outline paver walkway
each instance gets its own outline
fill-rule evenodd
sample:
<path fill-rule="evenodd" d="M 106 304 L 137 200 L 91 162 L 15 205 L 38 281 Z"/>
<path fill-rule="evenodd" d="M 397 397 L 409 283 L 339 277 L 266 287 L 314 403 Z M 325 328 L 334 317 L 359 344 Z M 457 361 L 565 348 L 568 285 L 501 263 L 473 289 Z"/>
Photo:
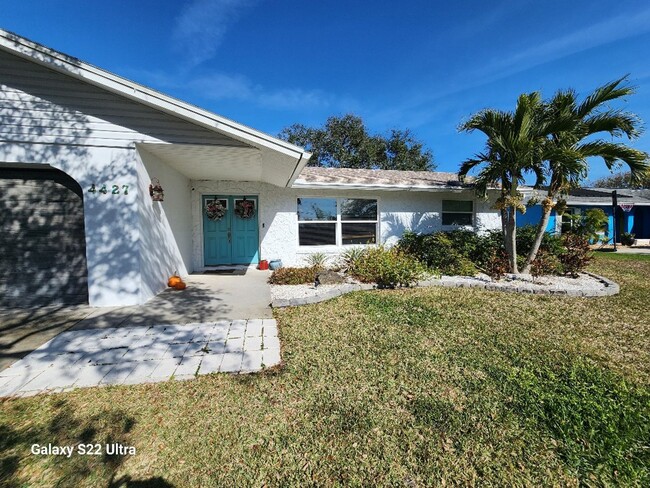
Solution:
<path fill-rule="evenodd" d="M 0 396 L 27 396 L 45 392 L 63 391 L 74 388 L 114 384 L 130 384 L 192 378 L 198 375 L 218 372 L 241 373 L 254 372 L 280 363 L 280 346 L 275 319 L 255 319 L 181 325 L 162 325 L 78 330 L 63 332 L 5 370 L 0 371 Z"/>

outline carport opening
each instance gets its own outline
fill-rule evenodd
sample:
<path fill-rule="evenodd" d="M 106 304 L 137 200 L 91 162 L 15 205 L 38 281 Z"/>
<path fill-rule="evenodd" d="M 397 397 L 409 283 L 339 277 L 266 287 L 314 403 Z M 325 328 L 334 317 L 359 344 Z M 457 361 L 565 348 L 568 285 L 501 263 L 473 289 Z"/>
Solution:
<path fill-rule="evenodd" d="M 83 193 L 79 183 L 62 171 L 49 167 L 28 168 L 0 165 L 0 270 L 0 307 L 36 307 L 50 305 L 72 305 L 88 303 L 88 287 Z"/>

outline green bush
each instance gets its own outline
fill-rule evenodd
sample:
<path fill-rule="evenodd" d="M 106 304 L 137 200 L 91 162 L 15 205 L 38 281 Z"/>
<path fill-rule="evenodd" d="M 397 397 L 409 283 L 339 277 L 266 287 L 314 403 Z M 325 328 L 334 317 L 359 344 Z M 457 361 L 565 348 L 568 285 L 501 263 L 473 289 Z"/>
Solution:
<path fill-rule="evenodd" d="M 494 250 L 490 256 L 486 260 L 483 268 L 486 274 L 493 278 L 498 279 L 500 278 L 509 271 L 509 263 L 506 251 L 502 248 Z"/>
<path fill-rule="evenodd" d="M 476 245 L 472 254 L 467 257 L 480 268 L 486 269 L 489 263 L 493 263 L 495 254 L 501 254 L 505 253 L 503 238 L 501 230 L 490 230 L 478 236 L 477 237 Z"/>
<path fill-rule="evenodd" d="M 531 266 L 531 273 L 533 276 L 552 275 L 556 275 L 563 274 L 563 267 L 560 258 L 544 250 L 540 250 L 537 255 L 535 260 L 532 261 Z"/>
<path fill-rule="evenodd" d="M 635 234 L 626 232 L 622 232 L 620 236 L 621 244 L 625 246 L 633 246 L 635 243 Z"/>
<path fill-rule="evenodd" d="M 306 259 L 307 262 L 310 268 L 317 268 L 321 270 L 325 268 L 329 257 L 324 253 L 320 252 L 316 252 L 309 255 Z"/>
<path fill-rule="evenodd" d="M 584 236 L 591 242 L 598 242 L 602 234 L 607 230 L 609 219 L 606 213 L 601 208 L 593 208 L 587 210 L 581 214 L 575 228 L 575 232 Z"/>
<path fill-rule="evenodd" d="M 278 269 L 273 272 L 268 281 L 270 284 L 285 285 L 293 285 L 314 283 L 316 275 L 321 269 L 316 267 L 296 268 L 298 267 L 284 267 Z"/>
<path fill-rule="evenodd" d="M 365 251 L 365 248 L 357 247 L 353 247 L 347 249 L 341 254 L 339 259 L 341 268 L 343 271 L 354 276 L 355 272 L 357 263 Z"/>
<path fill-rule="evenodd" d="M 537 231 L 537 226 L 531 225 L 527 225 L 517 229 L 517 254 L 519 255 L 526 256 L 532 247 L 533 242 Z M 558 257 L 564 252 L 564 245 L 562 239 L 559 235 L 552 234 L 545 232 L 539 249 L 545 251 L 549 254 Z"/>
<path fill-rule="evenodd" d="M 399 248 L 386 248 L 382 246 L 377 246 L 365 250 L 357 260 L 354 269 L 353 275 L 362 282 L 373 282 L 382 288 L 394 288 L 400 286 L 410 286 L 417 282 L 424 274 L 424 268 L 415 258 L 407 254 Z"/>
<path fill-rule="evenodd" d="M 447 232 L 440 232 L 432 234 L 416 234 L 412 232 L 406 232 L 399 241 L 397 247 L 405 253 L 415 258 L 430 269 L 445 275 L 467 275 L 472 276 L 476 274 L 476 268 L 469 258 L 462 254 L 461 250 L 457 249 L 456 245 Z M 458 242 L 462 240 L 462 236 L 459 232 L 454 235 L 454 239 Z M 465 247 L 474 248 L 471 243 Z"/>
<path fill-rule="evenodd" d="M 559 257 L 564 273 L 572 275 L 574 277 L 588 265 L 593 258 L 589 243 L 586 237 L 573 233 L 566 233 L 562 235 L 562 240 L 564 247 L 564 251 Z"/>

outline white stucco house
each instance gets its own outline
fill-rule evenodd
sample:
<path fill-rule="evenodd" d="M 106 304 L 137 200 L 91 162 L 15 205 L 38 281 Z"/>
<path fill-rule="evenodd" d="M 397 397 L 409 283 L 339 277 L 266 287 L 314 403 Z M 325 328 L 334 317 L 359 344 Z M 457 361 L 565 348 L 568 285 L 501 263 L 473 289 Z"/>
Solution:
<path fill-rule="evenodd" d="M 499 228 L 499 218 L 488 202 L 475 199 L 472 189 L 459 185 L 455 174 L 446 173 L 327 169 L 306 167 L 311 155 L 301 148 L 215 114 L 163 94 L 6 31 L 0 31 L 0 204 L 2 211 L 0 241 L 0 306 L 29 306 L 55 302 L 86 303 L 96 306 L 140 304 L 159 293 L 172 273 L 199 273 L 214 265 L 255 264 L 261 259 L 281 259 L 286 266 L 300 264 L 306 255 L 319 251 L 335 254 L 352 245 L 395 242 L 406 229 L 426 232 L 463 226 L 476 229 Z M 206 203 L 217 202 L 223 218 L 212 221 L 206 214 Z M 153 199 L 150 189 L 159 182 L 164 192 L 163 202 Z"/>

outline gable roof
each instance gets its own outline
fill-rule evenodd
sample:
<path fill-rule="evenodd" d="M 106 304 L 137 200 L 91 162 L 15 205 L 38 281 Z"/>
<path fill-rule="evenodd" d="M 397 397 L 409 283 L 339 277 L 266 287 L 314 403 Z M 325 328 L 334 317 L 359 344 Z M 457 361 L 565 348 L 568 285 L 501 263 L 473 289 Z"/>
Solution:
<path fill-rule="evenodd" d="M 460 184 L 457 173 L 424 171 L 374 170 L 368 169 L 337 168 L 305 167 L 292 186 L 296 188 L 346 188 L 369 189 L 400 190 L 456 190 L 469 187 L 467 185 Z"/>
<path fill-rule="evenodd" d="M 254 129 L 152 89 L 30 40 L 0 28 L 0 49 L 100 88 L 214 131 L 263 150 L 272 151 L 286 160 L 287 164 L 294 164 L 290 185 L 307 162 L 312 155 L 304 149 Z"/>

